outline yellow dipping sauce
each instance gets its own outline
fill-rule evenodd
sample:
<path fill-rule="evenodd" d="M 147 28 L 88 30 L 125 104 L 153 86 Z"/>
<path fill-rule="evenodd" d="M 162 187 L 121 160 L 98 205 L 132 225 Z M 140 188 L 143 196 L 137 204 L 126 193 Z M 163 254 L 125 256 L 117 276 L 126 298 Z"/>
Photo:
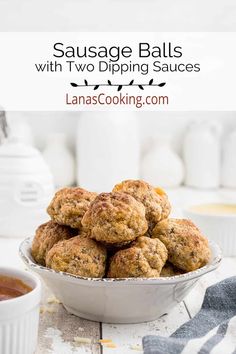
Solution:
<path fill-rule="evenodd" d="M 215 203 L 211 204 L 207 204 L 197 205 L 190 208 L 191 211 L 194 212 L 202 214 L 219 215 L 236 215 L 236 204 L 223 204 L 219 203 L 213 204 Z"/>

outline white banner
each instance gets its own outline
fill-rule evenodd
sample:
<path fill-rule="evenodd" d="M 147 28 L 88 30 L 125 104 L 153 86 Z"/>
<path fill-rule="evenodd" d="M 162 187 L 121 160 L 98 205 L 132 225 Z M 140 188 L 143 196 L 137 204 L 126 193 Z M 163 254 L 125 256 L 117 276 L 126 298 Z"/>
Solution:
<path fill-rule="evenodd" d="M 0 37 L 0 104 L 5 110 L 20 111 L 30 111 L 71 110 L 75 111 L 110 110 L 184 110 L 236 110 L 236 95 L 235 90 L 236 68 L 236 33 L 109 33 L 105 32 L 97 33 L 42 33 L 13 33 L 1 32 Z"/>

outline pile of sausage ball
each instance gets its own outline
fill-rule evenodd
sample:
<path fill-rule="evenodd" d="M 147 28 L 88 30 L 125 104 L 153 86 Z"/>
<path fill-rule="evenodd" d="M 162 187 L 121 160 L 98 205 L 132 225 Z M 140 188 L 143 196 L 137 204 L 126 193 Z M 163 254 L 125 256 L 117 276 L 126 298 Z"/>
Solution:
<path fill-rule="evenodd" d="M 173 276 L 196 270 L 207 264 L 210 258 L 210 252 L 208 241 L 190 220 L 169 218 L 171 207 L 166 193 L 161 188 L 155 188 L 143 180 L 126 180 L 114 187 L 111 193 L 104 193 L 98 194 L 79 188 L 63 188 L 56 193 L 47 210 L 51 220 L 37 228 L 32 245 L 32 256 L 37 263 L 55 270 L 65 272 L 82 277 L 97 278 L 128 278 L 132 277 L 153 278 Z"/>

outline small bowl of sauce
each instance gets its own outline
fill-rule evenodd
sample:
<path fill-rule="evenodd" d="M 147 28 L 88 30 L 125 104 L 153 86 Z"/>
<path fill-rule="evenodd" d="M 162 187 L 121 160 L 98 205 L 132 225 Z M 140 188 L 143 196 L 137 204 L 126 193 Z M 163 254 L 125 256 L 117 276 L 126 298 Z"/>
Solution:
<path fill-rule="evenodd" d="M 3 301 L 13 299 L 20 296 L 24 295 L 32 291 L 32 288 L 23 282 L 22 280 L 3 275 L 0 274 L 0 301 Z"/>
<path fill-rule="evenodd" d="M 37 277 L 29 272 L 15 269 L 0 267 L 0 338 L 4 338 L 4 341 L 0 345 L 0 352 L 6 354 L 17 354 L 21 353 L 26 354 L 31 354 L 35 352 L 37 344 L 39 314 L 39 310 L 41 298 L 41 282 Z"/>
<path fill-rule="evenodd" d="M 211 203 L 209 204 L 203 204 L 190 207 L 189 210 L 195 213 L 198 213 L 207 215 L 224 216 L 228 215 L 229 216 L 235 216 L 236 218 L 236 204 L 231 204 L 215 203 Z"/>
<path fill-rule="evenodd" d="M 191 219 L 200 229 L 208 238 L 214 241 L 219 244 L 222 249 L 224 256 L 236 256 L 236 204 L 224 203 L 208 203 L 206 204 L 194 205 L 189 207 L 183 211 L 184 217 Z"/>

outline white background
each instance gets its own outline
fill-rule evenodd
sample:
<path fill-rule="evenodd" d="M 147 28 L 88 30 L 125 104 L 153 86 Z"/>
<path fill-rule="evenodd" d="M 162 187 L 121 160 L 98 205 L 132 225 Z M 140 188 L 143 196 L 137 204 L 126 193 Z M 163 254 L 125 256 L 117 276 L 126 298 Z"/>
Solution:
<path fill-rule="evenodd" d="M 235 16 L 236 4 L 235 0 L 0 0 L 0 30 L 3 31 L 236 31 L 236 26 Z"/>
<path fill-rule="evenodd" d="M 182 141 L 187 128 L 191 123 L 192 121 L 201 120 L 216 120 L 222 125 L 223 131 L 222 140 L 224 141 L 228 133 L 234 129 L 236 129 L 236 112 L 137 112 L 136 115 L 139 127 L 140 135 L 140 142 L 144 153 L 152 142 L 158 138 L 160 134 L 170 134 L 172 138 L 172 143 L 175 150 L 181 155 L 182 153 Z M 45 146 L 47 139 L 51 133 L 66 133 L 68 143 L 73 152 L 74 151 L 77 138 L 77 126 L 79 118 L 83 115 L 83 112 L 8 112 L 8 116 L 13 122 L 23 118 L 30 124 L 34 135 L 36 146 L 42 150 Z M 91 112 L 91 116 L 96 114 L 96 112 Z M 121 112 L 121 115 L 130 113 L 126 113 Z"/>

